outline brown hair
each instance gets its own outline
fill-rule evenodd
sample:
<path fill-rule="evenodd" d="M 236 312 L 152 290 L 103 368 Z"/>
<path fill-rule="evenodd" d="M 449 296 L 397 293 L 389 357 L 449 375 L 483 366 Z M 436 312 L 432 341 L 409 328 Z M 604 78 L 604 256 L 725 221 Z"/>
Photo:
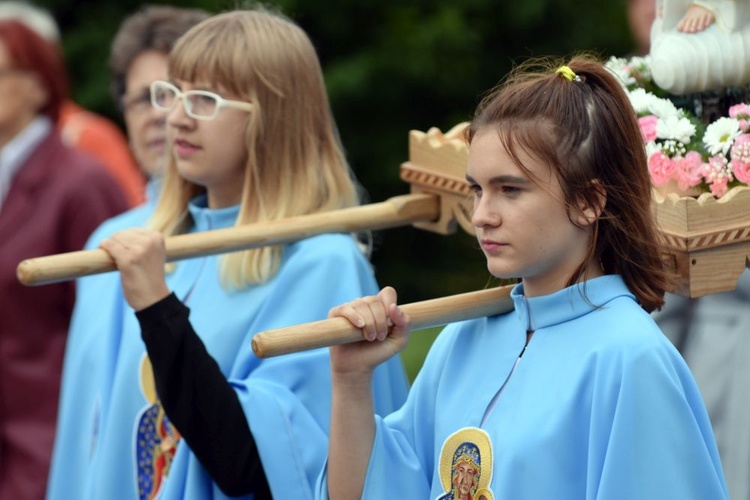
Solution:
<path fill-rule="evenodd" d="M 119 103 L 125 92 L 127 73 L 134 59 L 143 52 L 151 50 L 162 52 L 167 56 L 177 40 L 193 26 L 211 16 L 209 13 L 200 9 L 153 5 L 146 5 L 126 19 L 121 25 L 112 43 L 109 59 L 109 68 L 112 76 L 111 91 L 114 99 Z"/>
<path fill-rule="evenodd" d="M 519 149 L 548 164 L 558 177 L 564 196 L 570 220 L 575 224 L 571 212 L 582 206 L 600 206 L 601 194 L 606 194 L 606 201 L 600 216 L 594 225 L 588 255 L 569 279 L 568 286 L 584 278 L 585 266 L 592 260 L 599 261 L 605 274 L 620 274 L 642 307 L 649 312 L 664 305 L 664 292 L 672 285 L 673 277 L 667 272 L 661 259 L 656 226 L 651 209 L 651 187 L 645 151 L 635 113 L 626 94 L 614 76 L 593 56 L 582 54 L 565 63 L 551 58 L 529 60 L 515 68 L 504 82 L 488 94 L 480 104 L 467 133 L 469 143 L 479 130 L 489 127 L 496 128 L 507 151 L 519 168 L 528 172 L 519 159 Z M 572 81 L 555 71 L 564 64 L 577 75 Z"/>

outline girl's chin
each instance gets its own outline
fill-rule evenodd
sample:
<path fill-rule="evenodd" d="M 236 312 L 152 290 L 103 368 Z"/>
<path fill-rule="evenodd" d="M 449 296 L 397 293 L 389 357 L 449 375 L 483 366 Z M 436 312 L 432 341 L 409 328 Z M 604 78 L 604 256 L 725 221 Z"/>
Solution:
<path fill-rule="evenodd" d="M 518 274 L 508 270 L 500 270 L 488 268 L 489 272 L 494 278 L 501 279 L 505 280 L 518 279 Z"/>
<path fill-rule="evenodd" d="M 177 161 L 177 171 L 180 176 L 184 179 L 194 184 L 202 186 L 207 186 L 207 181 L 206 177 L 199 172 L 195 171 L 197 170 L 184 165 L 182 167 Z"/>
<path fill-rule="evenodd" d="M 488 270 L 495 278 L 502 279 L 511 279 L 519 277 L 519 271 L 516 267 L 507 265 L 507 263 L 493 262 L 493 259 L 488 259 L 487 266 Z"/>

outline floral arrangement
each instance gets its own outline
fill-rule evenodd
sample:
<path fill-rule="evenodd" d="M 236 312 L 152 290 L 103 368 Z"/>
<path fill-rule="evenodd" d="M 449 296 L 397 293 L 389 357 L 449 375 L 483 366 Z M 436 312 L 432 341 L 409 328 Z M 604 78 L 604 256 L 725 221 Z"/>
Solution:
<path fill-rule="evenodd" d="M 729 107 L 728 116 L 722 116 L 707 124 L 702 122 L 690 112 L 678 107 L 667 97 L 667 93 L 656 86 L 651 78 L 650 60 L 647 56 L 628 59 L 611 57 L 605 65 L 618 77 L 627 91 L 638 118 L 647 153 L 649 171 L 653 185 L 660 188 L 674 183 L 680 193 L 689 195 L 708 191 L 718 198 L 727 193 L 732 187 L 750 185 L 750 105 L 742 103 Z"/>

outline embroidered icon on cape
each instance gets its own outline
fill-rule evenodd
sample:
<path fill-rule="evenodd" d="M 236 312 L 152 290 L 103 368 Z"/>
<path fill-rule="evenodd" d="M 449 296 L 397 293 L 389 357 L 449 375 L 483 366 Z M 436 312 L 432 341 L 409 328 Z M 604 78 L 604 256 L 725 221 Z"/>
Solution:
<path fill-rule="evenodd" d="M 139 380 L 142 392 L 148 403 L 138 415 L 136 422 L 134 450 L 136 455 L 137 473 L 137 488 L 139 500 L 151 500 L 157 497 L 169 472 L 169 468 L 177 450 L 177 445 L 180 439 L 180 434 L 167 417 L 159 401 L 156 392 L 152 367 L 148 356 L 144 355 L 141 362 L 140 376 Z"/>
<path fill-rule="evenodd" d="M 494 500 L 494 496 L 489 486 L 492 478 L 493 464 L 492 447 L 490 437 L 484 430 L 474 427 L 467 427 L 459 430 L 446 438 L 441 451 L 439 466 L 439 475 L 445 493 L 435 500 Z"/>

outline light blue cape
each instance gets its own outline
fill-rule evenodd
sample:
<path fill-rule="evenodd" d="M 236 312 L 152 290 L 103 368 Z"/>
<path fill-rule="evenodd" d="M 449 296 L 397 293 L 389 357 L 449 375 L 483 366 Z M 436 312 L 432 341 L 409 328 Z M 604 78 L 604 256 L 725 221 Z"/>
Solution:
<path fill-rule="evenodd" d="M 485 446 L 479 483 L 490 480 L 486 487 L 497 500 L 581 499 L 698 500 L 727 498 L 726 485 L 710 424 L 699 391 L 683 360 L 647 314 L 637 304 L 619 276 L 605 276 L 586 282 L 587 303 L 575 286 L 544 297 L 524 298 L 521 284 L 511 292 L 516 310 L 507 314 L 450 325 L 438 336 L 402 409 L 385 418 L 376 417 L 376 433 L 363 499 L 393 498 L 435 499 L 449 494 L 450 470 L 440 472 L 440 454 L 450 457 L 455 449 L 451 436 L 489 436 L 490 444 Z M 322 475 L 317 489 L 319 498 L 326 498 L 326 475 Z M 535 331 L 522 357 L 528 328 Z"/>
<path fill-rule="evenodd" d="M 280 270 L 268 283 L 229 294 L 219 283 L 218 255 L 182 261 L 167 279 L 169 288 L 191 308 L 190 322 L 238 394 L 259 450 L 274 498 L 312 498 L 315 479 L 325 460 L 330 412 L 330 368 L 327 348 L 265 360 L 257 358 L 251 350 L 251 337 L 258 332 L 326 318 L 329 308 L 363 295 L 376 293 L 378 289 L 369 264 L 350 235 L 329 233 L 285 246 Z M 83 332 L 72 332 L 67 354 L 60 420 L 52 475 L 48 490 L 48 499 L 138 499 L 144 495 L 143 467 L 136 460 L 136 443 L 141 438 L 138 422 L 147 417 L 150 404 L 149 382 L 140 376 L 145 350 L 134 313 L 123 301 L 118 282 L 81 297 L 78 326 Z M 162 482 L 160 499 L 226 499 L 182 439 L 172 462 L 166 481 Z M 377 411 L 385 415 L 400 406 L 407 396 L 407 381 L 399 359 L 378 370 L 374 383 Z M 209 210 L 201 198 L 189 207 L 195 221 L 194 232 L 233 226 L 239 209 Z"/>

